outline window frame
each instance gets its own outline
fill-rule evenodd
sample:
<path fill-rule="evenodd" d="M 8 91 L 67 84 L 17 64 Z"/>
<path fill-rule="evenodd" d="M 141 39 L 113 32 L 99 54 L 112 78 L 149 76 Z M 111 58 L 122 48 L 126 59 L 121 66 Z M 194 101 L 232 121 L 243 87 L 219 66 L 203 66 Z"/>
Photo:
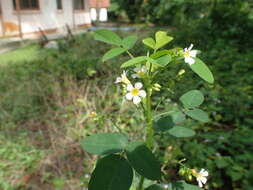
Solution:
<path fill-rule="evenodd" d="M 36 8 L 22 8 L 21 3 L 23 1 L 19 0 L 17 0 L 18 1 L 19 1 L 19 6 L 20 4 L 19 10 L 22 11 L 36 11 L 40 10 L 40 0 L 36 0 L 34 1 L 38 1 L 37 2 L 38 7 Z M 13 2 L 13 7 L 14 11 L 18 11 L 17 8 L 16 1 L 16 0 L 15 0 L 11 1 Z M 29 5 L 31 6 L 32 5 L 32 1 L 34 0 L 27 0 L 29 1 Z"/>
<path fill-rule="evenodd" d="M 86 6 L 85 5 L 85 1 L 83 0 L 73 0 L 73 9 L 76 11 L 81 11 L 85 10 Z M 81 1 L 82 3 L 82 7 L 80 8 L 76 8 L 75 3 L 76 2 L 78 1 Z"/>
<path fill-rule="evenodd" d="M 63 1 L 61 0 L 56 0 L 56 9 L 59 11 L 63 11 Z M 59 7 L 60 4 L 60 9 Z M 59 2 L 60 2 L 60 3 L 59 4 Z"/>

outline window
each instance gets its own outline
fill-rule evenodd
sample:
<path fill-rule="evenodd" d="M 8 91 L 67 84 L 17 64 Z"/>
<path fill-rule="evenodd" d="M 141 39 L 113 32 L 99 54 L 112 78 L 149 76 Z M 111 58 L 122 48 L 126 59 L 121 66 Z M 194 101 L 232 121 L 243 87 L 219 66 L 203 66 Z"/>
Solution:
<path fill-rule="evenodd" d="M 57 9 L 60 10 L 62 10 L 63 9 L 62 4 L 62 0 L 56 0 L 57 5 Z"/>
<path fill-rule="evenodd" d="M 83 10 L 85 8 L 84 4 L 84 0 L 74 0 L 74 9 L 77 10 Z"/>
<path fill-rule="evenodd" d="M 19 1 L 20 9 L 23 10 L 35 9 L 39 9 L 39 0 L 18 0 L 17 1 Z M 14 10 L 18 10 L 17 9 L 16 1 L 17 0 L 13 0 L 13 4 Z"/>

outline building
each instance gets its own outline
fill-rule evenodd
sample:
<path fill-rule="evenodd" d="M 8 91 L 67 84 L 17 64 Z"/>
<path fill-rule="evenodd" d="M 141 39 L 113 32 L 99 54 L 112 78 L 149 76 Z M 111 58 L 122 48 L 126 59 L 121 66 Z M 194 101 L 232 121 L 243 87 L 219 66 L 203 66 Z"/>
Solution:
<path fill-rule="evenodd" d="M 91 19 L 91 13 L 95 11 L 90 8 L 95 8 L 98 13 L 100 21 L 107 21 L 107 9 L 109 5 L 109 0 L 43 0 L 0 0 L 0 36 L 14 36 L 35 35 L 40 34 L 40 29 L 46 33 L 51 33 L 56 32 L 63 29 L 67 23 L 71 28 L 87 27 L 91 25 L 93 19 Z"/>

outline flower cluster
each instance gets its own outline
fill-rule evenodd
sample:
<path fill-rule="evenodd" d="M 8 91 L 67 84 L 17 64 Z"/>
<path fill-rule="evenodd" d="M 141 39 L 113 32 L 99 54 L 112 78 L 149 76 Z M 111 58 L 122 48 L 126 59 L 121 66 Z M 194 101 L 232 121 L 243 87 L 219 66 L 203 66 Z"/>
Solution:
<path fill-rule="evenodd" d="M 189 168 L 184 167 L 179 170 L 179 175 L 184 176 L 188 181 L 192 181 L 192 176 L 195 177 L 197 182 L 198 182 L 198 186 L 202 188 L 207 181 L 207 178 L 209 174 L 207 173 L 209 172 L 204 169 L 201 169 L 198 173 L 195 169 L 191 169 Z"/>
<path fill-rule="evenodd" d="M 125 96 L 126 99 L 131 101 L 132 100 L 134 104 L 138 105 L 141 101 L 141 99 L 146 97 L 146 91 L 144 90 L 142 90 L 143 84 L 140 82 L 138 82 L 133 85 L 127 77 L 127 72 L 125 71 L 124 70 L 120 77 L 117 77 L 115 83 L 123 83 L 126 87 L 127 92 Z M 133 75 L 132 73 L 132 78 L 144 78 L 147 71 L 146 67 L 144 66 L 139 66 L 134 69 L 135 73 Z"/>

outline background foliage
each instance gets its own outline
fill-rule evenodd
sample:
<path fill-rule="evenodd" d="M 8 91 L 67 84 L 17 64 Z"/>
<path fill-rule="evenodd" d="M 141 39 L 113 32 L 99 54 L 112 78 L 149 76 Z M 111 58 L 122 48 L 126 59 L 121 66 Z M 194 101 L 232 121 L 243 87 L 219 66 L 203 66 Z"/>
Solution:
<path fill-rule="evenodd" d="M 79 140 L 85 136 L 97 132 L 112 132 L 119 128 L 129 133 L 132 139 L 139 139 L 142 135 L 143 125 L 141 116 L 131 105 L 122 100 L 119 89 L 112 84 L 119 72 L 119 67 L 127 58 L 123 56 L 107 63 L 102 63 L 100 58 L 109 48 L 93 40 L 91 34 L 76 36 L 75 42 L 59 41 L 60 50 L 50 50 L 40 49 L 33 44 L 23 49 L 20 53 L 14 52 L 0 56 L 0 131 L 0 189 L 27 189 L 31 188 L 52 189 L 80 189 L 80 183 L 86 186 L 94 159 L 79 147 Z M 253 40 L 252 36 L 253 22 L 252 1 L 248 0 L 175 0 L 171 1 L 161 0 L 151 0 L 132 3 L 137 1 L 119 1 L 113 0 L 114 8 L 111 13 L 114 19 L 124 20 L 125 16 L 133 22 L 138 23 L 143 22 L 156 25 L 156 27 L 142 27 L 135 31 L 119 33 L 123 35 L 135 34 L 142 38 L 152 35 L 159 29 L 165 30 L 175 37 L 172 46 L 184 47 L 193 42 L 194 47 L 202 51 L 199 56 L 208 64 L 215 76 L 215 85 L 204 84 L 191 72 L 186 72 L 183 76 L 176 78 L 179 84 L 176 88 L 171 79 L 172 73 L 185 68 L 176 66 L 161 77 L 164 85 L 171 89 L 162 91 L 166 101 L 158 109 L 173 109 L 178 105 L 172 105 L 171 100 L 178 101 L 178 97 L 184 93 L 186 88 L 199 89 L 205 94 L 205 110 L 210 112 L 211 121 L 204 125 L 197 125 L 188 121 L 188 125 L 197 131 L 197 135 L 194 139 L 183 139 L 179 141 L 166 137 L 159 139 L 163 145 L 158 156 L 163 161 L 175 161 L 176 159 L 187 158 L 187 164 L 191 167 L 197 166 L 206 168 L 210 171 L 209 189 L 222 190 L 253 190 L 252 140 L 253 134 L 253 88 Z M 177 177 L 178 166 L 172 164 L 162 169 L 170 175 L 170 180 Z M 134 51 L 141 55 L 144 51 L 139 40 Z M 159 99 L 158 94 L 154 97 Z"/>

